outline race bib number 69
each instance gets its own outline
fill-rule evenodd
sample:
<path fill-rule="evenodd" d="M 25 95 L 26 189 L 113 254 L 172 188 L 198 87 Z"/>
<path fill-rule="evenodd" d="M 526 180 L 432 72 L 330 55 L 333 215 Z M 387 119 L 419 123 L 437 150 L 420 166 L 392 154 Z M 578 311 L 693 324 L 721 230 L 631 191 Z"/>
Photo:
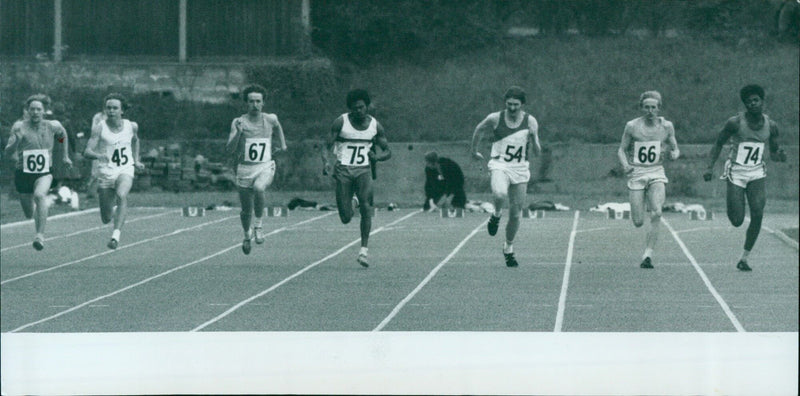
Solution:
<path fill-rule="evenodd" d="M 23 160 L 23 173 L 45 173 L 49 172 L 51 164 L 50 163 L 50 157 L 48 149 L 37 149 L 35 150 L 24 150 L 22 158 Z"/>
<path fill-rule="evenodd" d="M 659 162 L 661 151 L 661 141 L 646 141 L 642 142 L 636 141 L 634 144 L 633 160 L 634 164 L 646 165 L 655 164 Z"/>
<path fill-rule="evenodd" d="M 764 143 L 760 142 L 743 142 L 739 144 L 735 162 L 742 165 L 757 165 L 761 163 L 764 149 Z"/>
<path fill-rule="evenodd" d="M 264 138 L 248 138 L 245 142 L 245 150 L 244 157 L 247 162 L 257 162 L 261 163 L 269 161 L 271 156 L 270 149 L 270 143 L 268 139 Z"/>

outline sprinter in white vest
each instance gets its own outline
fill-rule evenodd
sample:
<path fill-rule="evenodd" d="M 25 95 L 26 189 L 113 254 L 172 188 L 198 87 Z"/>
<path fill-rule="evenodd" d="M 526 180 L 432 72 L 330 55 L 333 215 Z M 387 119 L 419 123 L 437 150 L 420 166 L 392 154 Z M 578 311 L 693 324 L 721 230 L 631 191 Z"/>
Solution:
<path fill-rule="evenodd" d="M 371 167 L 375 162 L 389 160 L 391 154 L 383 127 L 375 118 L 368 114 L 370 99 L 369 93 L 361 89 L 354 89 L 347 94 L 346 102 L 349 112 L 341 115 L 334 121 L 322 155 L 324 168 L 323 173 L 332 175 L 336 183 L 336 201 L 341 222 L 345 224 L 350 222 L 354 214 L 353 195 L 357 198 L 360 217 L 361 247 L 356 261 L 363 267 L 368 267 L 368 243 L 372 221 L 372 186 Z M 332 148 L 335 159 L 335 166 L 327 157 Z M 373 149 L 373 144 L 380 148 L 380 153 Z"/>
<path fill-rule="evenodd" d="M 107 224 L 114 220 L 112 235 L 107 245 L 111 249 L 117 249 L 127 213 L 127 197 L 133 183 L 135 169 L 143 169 L 144 165 L 140 161 L 140 155 L 138 133 L 138 124 L 122 117 L 128 106 L 125 97 L 117 93 L 111 93 L 104 98 L 104 110 L 105 118 L 93 125 L 91 135 L 84 152 L 84 157 L 95 160 L 100 213 L 102 223 Z"/>
<path fill-rule="evenodd" d="M 665 186 L 668 181 L 664 171 L 663 163 L 666 152 L 674 161 L 680 155 L 675 136 L 673 123 L 658 115 L 662 104 L 661 94 L 656 91 L 646 91 L 640 95 L 639 105 L 643 115 L 626 123 L 617 156 L 628 179 L 627 184 L 631 209 L 631 218 L 635 227 L 640 227 L 644 224 L 646 211 L 650 213 L 650 227 L 646 233 L 646 244 L 640 268 L 652 269 L 652 254 L 658 239 L 662 214 L 662 208 L 665 201 Z"/>
<path fill-rule="evenodd" d="M 287 150 L 283 129 L 276 115 L 262 112 L 267 89 L 254 83 L 243 90 L 242 97 L 247 105 L 247 113 L 233 120 L 226 148 L 227 152 L 233 158 L 236 168 L 236 179 L 241 205 L 240 219 L 244 234 L 242 249 L 245 255 L 251 252 L 251 240 L 254 236 L 256 244 L 262 244 L 265 240 L 262 229 L 262 222 L 265 206 L 265 190 L 273 181 L 277 165 L 272 158 L 274 152 Z M 272 137 L 277 137 L 279 141 L 279 148 L 273 152 Z"/>

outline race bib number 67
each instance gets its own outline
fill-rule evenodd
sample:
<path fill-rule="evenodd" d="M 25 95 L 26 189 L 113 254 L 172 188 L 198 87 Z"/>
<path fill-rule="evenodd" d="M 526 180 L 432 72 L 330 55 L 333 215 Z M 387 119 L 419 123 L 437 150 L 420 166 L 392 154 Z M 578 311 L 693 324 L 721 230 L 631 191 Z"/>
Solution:
<path fill-rule="evenodd" d="M 735 162 L 742 165 L 757 165 L 761 163 L 764 149 L 764 143 L 760 142 L 741 142 L 738 147 L 738 149 Z"/>
<path fill-rule="evenodd" d="M 636 141 L 634 144 L 633 160 L 634 164 L 646 165 L 655 164 L 659 162 L 661 151 L 661 141 L 646 141 L 642 142 Z"/>
<path fill-rule="evenodd" d="M 23 160 L 23 173 L 45 173 L 49 172 L 50 166 L 50 157 L 48 149 L 37 149 L 35 150 L 24 150 L 22 158 Z"/>
<path fill-rule="evenodd" d="M 271 156 L 270 149 L 270 143 L 268 139 L 264 138 L 248 138 L 245 142 L 245 151 L 244 156 L 246 161 L 251 162 L 258 162 L 260 163 L 269 161 Z"/>

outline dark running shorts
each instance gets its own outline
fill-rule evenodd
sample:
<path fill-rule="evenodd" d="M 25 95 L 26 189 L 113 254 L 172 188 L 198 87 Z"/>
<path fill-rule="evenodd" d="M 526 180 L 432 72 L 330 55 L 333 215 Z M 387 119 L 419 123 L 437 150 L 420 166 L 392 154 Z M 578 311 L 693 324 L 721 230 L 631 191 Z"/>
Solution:
<path fill-rule="evenodd" d="M 19 169 L 15 169 L 14 182 L 17 192 L 21 194 L 31 194 L 34 192 L 34 188 L 36 180 L 44 176 L 51 174 L 50 172 L 44 173 L 25 173 Z"/>
<path fill-rule="evenodd" d="M 342 183 L 347 183 L 351 184 L 360 178 L 366 176 L 366 180 L 367 179 L 371 180 L 371 172 L 369 166 L 352 167 L 348 167 L 340 164 L 336 164 L 333 175 L 334 179 Z"/>

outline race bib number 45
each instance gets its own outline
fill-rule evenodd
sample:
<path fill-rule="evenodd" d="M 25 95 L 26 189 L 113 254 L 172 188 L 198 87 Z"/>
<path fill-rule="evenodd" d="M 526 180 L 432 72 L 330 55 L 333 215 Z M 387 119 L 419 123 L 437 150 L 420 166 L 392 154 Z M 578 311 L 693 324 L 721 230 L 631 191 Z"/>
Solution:
<path fill-rule="evenodd" d="M 633 163 L 640 165 L 649 165 L 658 163 L 660 159 L 661 149 L 661 141 L 646 141 L 640 142 L 634 142 Z"/>
<path fill-rule="evenodd" d="M 113 147 L 110 158 L 109 165 L 115 167 L 121 167 L 132 164 L 131 158 L 132 151 L 129 145 L 125 145 Z"/>
<path fill-rule="evenodd" d="M 270 143 L 269 139 L 263 138 L 246 138 L 245 145 L 244 159 L 248 162 L 256 162 L 261 163 L 270 161 L 271 157 L 270 147 Z"/>
<path fill-rule="evenodd" d="M 24 150 L 22 158 L 23 160 L 23 173 L 46 173 L 50 171 L 51 161 L 49 151 L 46 149 L 37 149 L 35 150 Z"/>
<path fill-rule="evenodd" d="M 757 165 L 761 163 L 763 157 L 764 143 L 760 142 L 741 142 L 738 146 L 735 162 L 742 165 Z"/>

